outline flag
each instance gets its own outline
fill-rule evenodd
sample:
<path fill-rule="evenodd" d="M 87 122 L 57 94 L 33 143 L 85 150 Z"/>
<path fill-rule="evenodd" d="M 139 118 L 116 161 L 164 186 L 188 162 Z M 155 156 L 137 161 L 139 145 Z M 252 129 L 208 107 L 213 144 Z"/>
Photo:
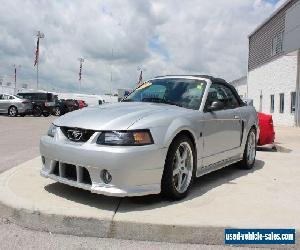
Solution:
<path fill-rule="evenodd" d="M 141 70 L 138 82 L 138 84 L 141 84 L 143 79 L 142 70 Z"/>
<path fill-rule="evenodd" d="M 35 60 L 34 65 L 35 67 L 38 63 L 39 57 L 39 36 L 37 40 L 37 45 L 35 55 Z"/>
<path fill-rule="evenodd" d="M 82 62 L 80 60 L 80 64 L 79 77 L 79 82 L 81 80 L 82 70 Z"/>

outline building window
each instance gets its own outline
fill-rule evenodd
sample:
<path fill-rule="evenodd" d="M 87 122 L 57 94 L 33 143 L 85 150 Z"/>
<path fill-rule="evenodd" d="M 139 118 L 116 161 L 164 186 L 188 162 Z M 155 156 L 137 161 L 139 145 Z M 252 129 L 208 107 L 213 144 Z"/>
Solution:
<path fill-rule="evenodd" d="M 270 113 L 274 113 L 274 95 L 271 95 L 270 98 Z"/>
<path fill-rule="evenodd" d="M 284 93 L 280 93 L 280 104 L 279 111 L 280 113 L 284 113 Z"/>
<path fill-rule="evenodd" d="M 281 32 L 277 34 L 275 35 L 277 36 L 273 37 L 272 42 L 272 56 L 276 55 L 282 52 L 283 48 L 283 32 Z"/>
<path fill-rule="evenodd" d="M 291 113 L 295 113 L 296 99 L 296 92 L 291 92 Z"/>

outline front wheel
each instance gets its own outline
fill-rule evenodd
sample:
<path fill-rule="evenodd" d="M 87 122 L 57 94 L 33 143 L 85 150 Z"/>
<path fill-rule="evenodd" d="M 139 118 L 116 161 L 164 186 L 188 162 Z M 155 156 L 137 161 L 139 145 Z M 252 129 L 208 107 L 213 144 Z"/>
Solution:
<path fill-rule="evenodd" d="M 249 131 L 245 147 L 242 161 L 240 163 L 240 167 L 243 169 L 252 169 L 255 163 L 256 153 L 256 130 L 253 128 Z"/>
<path fill-rule="evenodd" d="M 170 147 L 166 158 L 162 180 L 161 185 L 161 191 L 164 196 L 172 200 L 176 200 L 184 198 L 190 190 L 195 175 L 196 167 L 196 154 L 194 146 L 190 138 L 184 135 L 180 135 L 173 141 Z"/>
<path fill-rule="evenodd" d="M 18 115 L 18 111 L 16 107 L 15 106 L 11 106 L 8 110 L 8 115 L 12 117 L 16 117 Z"/>

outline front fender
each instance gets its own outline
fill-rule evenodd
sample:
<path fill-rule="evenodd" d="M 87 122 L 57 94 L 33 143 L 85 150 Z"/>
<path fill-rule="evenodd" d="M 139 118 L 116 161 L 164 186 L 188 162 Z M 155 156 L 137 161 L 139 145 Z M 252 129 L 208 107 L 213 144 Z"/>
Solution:
<path fill-rule="evenodd" d="M 164 137 L 164 143 L 165 147 L 169 147 L 172 142 L 177 135 L 182 131 L 186 131 L 190 132 L 193 137 L 195 143 L 196 145 L 199 138 L 196 133 L 194 126 L 191 121 L 181 118 L 179 118 L 173 121 L 172 121 L 168 128 L 167 127 L 166 133 Z"/>

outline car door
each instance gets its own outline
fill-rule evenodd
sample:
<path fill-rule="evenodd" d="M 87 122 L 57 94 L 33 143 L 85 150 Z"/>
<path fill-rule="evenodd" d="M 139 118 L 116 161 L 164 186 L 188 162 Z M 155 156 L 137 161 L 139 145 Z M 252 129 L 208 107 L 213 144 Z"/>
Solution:
<path fill-rule="evenodd" d="M 7 113 L 8 111 L 8 109 L 10 105 L 10 96 L 5 94 L 2 94 L 2 97 L 0 101 L 0 108 L 2 113 Z"/>
<path fill-rule="evenodd" d="M 210 86 L 204 110 L 204 129 L 203 133 L 204 137 L 204 152 L 203 164 L 208 165 L 234 157 L 237 153 L 237 150 L 240 146 L 242 126 L 239 111 L 239 104 L 237 100 L 233 98 L 234 94 L 230 95 L 230 89 L 222 84 L 215 83 Z M 223 108 L 212 112 L 206 111 L 208 106 L 209 106 L 215 101 L 223 102 Z"/>

